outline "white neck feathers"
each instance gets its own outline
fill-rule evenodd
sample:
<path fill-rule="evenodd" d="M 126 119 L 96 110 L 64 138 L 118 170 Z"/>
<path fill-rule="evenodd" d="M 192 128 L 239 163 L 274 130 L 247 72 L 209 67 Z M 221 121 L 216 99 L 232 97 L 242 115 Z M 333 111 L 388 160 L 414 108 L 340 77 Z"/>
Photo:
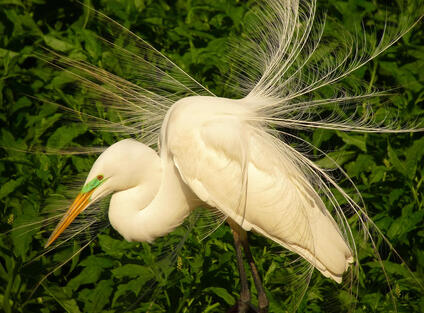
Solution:
<path fill-rule="evenodd" d="M 167 234 L 183 223 L 184 219 L 189 215 L 194 203 L 195 197 L 188 188 L 182 181 L 178 172 L 173 163 L 166 158 L 162 158 L 162 173 L 156 177 L 150 177 L 148 183 L 144 184 L 119 192 L 115 193 L 112 197 L 109 209 L 109 219 L 112 225 L 126 240 L 130 241 L 151 242 L 155 239 Z"/>

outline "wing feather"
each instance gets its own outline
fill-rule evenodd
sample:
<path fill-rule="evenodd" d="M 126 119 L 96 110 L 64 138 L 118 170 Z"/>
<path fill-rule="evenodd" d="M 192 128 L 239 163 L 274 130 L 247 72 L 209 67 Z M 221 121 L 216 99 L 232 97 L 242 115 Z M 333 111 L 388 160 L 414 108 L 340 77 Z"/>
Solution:
<path fill-rule="evenodd" d="M 167 147 L 184 181 L 202 201 L 216 208 L 235 221 L 247 231 L 253 230 L 267 237 L 303 257 L 326 276 L 340 282 L 349 264 L 353 261 L 352 254 L 336 223 L 316 192 L 303 174 L 287 155 L 277 148 L 275 138 L 239 118 L 224 113 L 191 122 L 186 120 L 185 128 L 177 119 L 184 119 L 184 112 L 174 112 L 177 118 L 172 119 L 172 125 L 178 125 L 169 131 Z"/>

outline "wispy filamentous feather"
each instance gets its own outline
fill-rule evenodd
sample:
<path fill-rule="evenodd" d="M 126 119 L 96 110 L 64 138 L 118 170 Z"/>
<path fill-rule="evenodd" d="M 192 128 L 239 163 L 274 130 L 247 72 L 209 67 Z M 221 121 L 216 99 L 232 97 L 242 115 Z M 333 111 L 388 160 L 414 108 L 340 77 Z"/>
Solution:
<path fill-rule="evenodd" d="M 411 131 L 411 127 L 400 129 L 396 121 L 376 122 L 373 116 L 372 105 L 378 97 L 384 96 L 383 92 L 364 90 L 359 81 L 353 92 L 340 84 L 349 75 L 384 52 L 415 25 L 421 18 L 420 14 L 399 6 L 400 14 L 398 25 L 390 25 L 386 22 L 382 35 L 361 33 L 352 34 L 330 20 L 316 18 L 316 1 L 271 1 L 264 2 L 256 12 L 256 20 L 250 27 L 248 38 L 233 44 L 236 52 L 233 60 L 243 69 L 237 85 L 243 88 L 246 98 L 259 98 L 266 101 L 258 101 L 258 119 L 286 128 L 321 128 L 348 131 L 377 132 L 396 132 Z M 358 109 L 346 118 L 335 117 L 322 120 L 321 109 L 332 110 L 335 115 L 338 109 Z M 326 23 L 337 28 L 337 32 L 333 31 L 330 37 L 325 31 Z M 365 107 L 360 110 L 355 105 L 360 102 Z M 334 95 L 327 99 L 327 94 Z M 414 127 L 419 131 L 423 128 Z"/>
<path fill-rule="evenodd" d="M 235 69 L 237 78 L 229 77 L 234 97 L 241 97 L 243 103 L 251 108 L 254 114 L 248 117 L 250 124 L 292 164 L 303 174 L 298 178 L 312 185 L 329 203 L 330 209 L 353 253 L 356 264 L 351 272 L 351 280 L 347 283 L 351 289 L 355 289 L 359 268 L 354 232 L 349 223 L 349 217 L 356 215 L 379 260 L 382 265 L 371 231 L 375 231 L 384 239 L 383 235 L 369 218 L 363 206 L 346 193 L 329 174 L 320 168 L 309 158 L 288 143 L 288 139 L 304 140 L 292 134 L 290 130 L 321 128 L 344 131 L 377 132 L 407 132 L 424 130 L 416 124 L 400 125 L 392 115 L 378 120 L 374 113 L 380 104 L 379 98 L 389 94 L 371 88 L 358 81 L 354 86 L 345 84 L 344 79 L 355 71 L 381 54 L 418 23 L 422 15 L 419 5 L 400 7 L 399 23 L 390 23 L 386 20 L 383 33 L 367 35 L 362 28 L 352 33 L 325 16 L 317 17 L 317 5 L 315 0 L 262 0 L 252 9 L 246 36 L 231 43 L 230 67 Z M 48 57 L 40 56 L 60 68 L 86 88 L 89 107 L 84 109 L 83 118 L 89 126 L 122 135 L 134 135 L 145 144 L 155 146 L 158 142 L 161 127 L 166 113 L 175 102 L 185 97 L 201 95 L 210 96 L 214 95 L 165 56 L 132 32 L 100 13 L 95 11 L 97 21 L 110 25 L 112 39 L 98 38 L 106 51 L 107 69 L 101 69 L 82 60 L 77 60 L 50 52 Z M 313 269 L 310 265 L 305 265 L 297 275 L 301 275 L 303 287 L 296 289 L 295 309 L 306 291 Z M 223 220 L 220 216 L 217 223 L 207 223 L 212 232 Z M 355 189 L 354 184 L 333 159 L 341 173 L 347 177 Z M 337 198 L 338 193 L 345 199 L 343 206 Z M 325 30 L 330 25 L 333 29 L 330 36 Z M 308 142 L 303 143 L 326 155 Z M 104 115 L 93 113 L 100 107 Z"/>
<path fill-rule="evenodd" d="M 303 172 L 306 178 L 328 201 L 333 208 L 333 214 L 353 252 L 356 265 L 351 273 L 351 284 L 355 284 L 354 280 L 358 273 L 359 267 L 356 243 L 348 221 L 348 216 L 357 215 L 366 236 L 370 241 L 379 262 L 383 265 L 369 227 L 375 231 L 390 244 L 376 226 L 369 218 L 362 203 L 358 204 L 340 187 L 334 179 L 303 154 L 284 142 L 284 138 L 302 139 L 286 131 L 290 129 L 311 129 L 318 128 L 345 131 L 376 132 L 391 132 L 395 133 L 417 131 L 423 131 L 422 126 L 411 123 L 407 125 L 399 125 L 394 117 L 388 117 L 379 121 L 375 118 L 373 105 L 386 93 L 375 90 L 366 90 L 359 81 L 354 90 L 343 85 L 343 80 L 355 71 L 384 52 L 415 25 L 422 18 L 422 11 L 414 15 L 403 7 L 398 25 L 385 25 L 383 33 L 379 35 L 353 34 L 338 26 L 337 38 L 328 36 L 325 31 L 327 21 L 324 17 L 320 19 L 316 18 L 316 1 L 281 1 L 272 0 L 263 2 L 254 13 L 254 21 L 249 28 L 247 39 L 239 40 L 232 44 L 236 52 L 232 60 L 238 65 L 239 78 L 233 85 L 236 91 L 243 96 L 246 104 L 256 109 L 257 114 L 250 118 L 264 127 L 265 131 L 275 133 L 275 128 L 279 129 L 283 140 L 274 140 L 275 146 Z M 345 206 L 340 205 L 334 192 L 341 194 L 346 202 Z M 333 161 L 342 174 L 348 178 L 353 187 L 357 190 L 354 184 L 343 170 Z M 320 150 L 308 143 L 313 149 Z"/>
<path fill-rule="evenodd" d="M 161 126 L 166 113 L 173 103 L 182 98 L 190 96 L 203 95 L 213 96 L 212 92 L 207 89 L 143 39 L 108 17 L 101 13 L 90 9 L 95 17 L 95 21 L 108 24 L 111 40 L 97 36 L 101 45 L 108 52 L 104 54 L 106 69 L 99 68 L 84 61 L 72 59 L 48 50 L 49 54 L 39 54 L 40 58 L 61 69 L 87 90 L 87 105 L 85 115 L 87 124 L 92 128 L 117 133 L 134 135 L 145 144 L 152 146 L 157 144 Z M 104 111 L 112 111 L 115 119 L 100 117 L 96 111 L 97 106 L 102 106 Z"/>

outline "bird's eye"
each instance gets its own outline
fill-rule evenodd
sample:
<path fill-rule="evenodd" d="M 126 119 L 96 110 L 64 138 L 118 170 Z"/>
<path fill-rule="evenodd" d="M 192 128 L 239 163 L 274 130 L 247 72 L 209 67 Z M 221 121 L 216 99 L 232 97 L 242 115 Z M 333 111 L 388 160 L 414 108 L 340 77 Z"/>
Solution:
<path fill-rule="evenodd" d="M 98 175 L 97 178 L 99 181 L 103 180 L 104 176 L 102 175 Z"/>

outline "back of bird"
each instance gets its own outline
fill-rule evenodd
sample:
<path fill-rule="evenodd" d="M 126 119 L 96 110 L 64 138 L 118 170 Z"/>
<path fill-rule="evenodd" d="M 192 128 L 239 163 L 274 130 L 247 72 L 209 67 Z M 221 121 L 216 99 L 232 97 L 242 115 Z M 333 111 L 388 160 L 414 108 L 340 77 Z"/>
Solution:
<path fill-rule="evenodd" d="M 173 159 L 184 181 L 196 194 L 201 200 L 218 209 L 247 230 L 252 230 L 269 238 L 290 250 L 299 254 L 326 276 L 340 283 L 343 274 L 353 260 L 351 251 L 335 221 L 314 189 L 303 170 L 294 149 L 271 134 L 260 121 L 258 110 L 258 102 L 267 100 L 247 98 L 236 100 L 214 97 L 190 97 L 177 102 L 169 112 L 162 129 L 163 150 L 167 151 Z"/>

